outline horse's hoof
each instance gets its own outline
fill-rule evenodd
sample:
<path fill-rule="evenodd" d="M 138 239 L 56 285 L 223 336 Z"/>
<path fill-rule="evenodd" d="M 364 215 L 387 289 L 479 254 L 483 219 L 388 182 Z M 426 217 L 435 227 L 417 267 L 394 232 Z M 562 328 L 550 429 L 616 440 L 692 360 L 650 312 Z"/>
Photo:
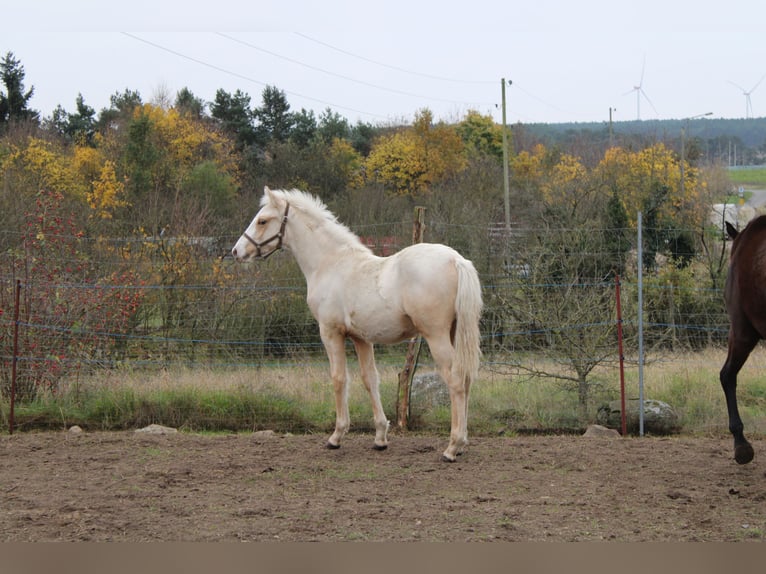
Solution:
<path fill-rule="evenodd" d="M 735 454 L 734 458 L 738 464 L 746 464 L 752 461 L 754 457 L 754 451 L 752 447 L 749 443 L 745 443 L 735 447 Z"/>
<path fill-rule="evenodd" d="M 340 444 L 334 444 L 328 441 L 326 444 L 326 448 L 332 450 L 336 450 L 340 448 Z"/>
<path fill-rule="evenodd" d="M 448 455 L 444 454 L 443 453 L 441 460 L 444 462 L 452 463 L 456 462 L 456 457 L 449 457 Z"/>
<path fill-rule="evenodd" d="M 386 444 L 382 445 L 374 444 L 373 447 L 374 450 L 379 451 L 385 451 L 388 447 L 388 445 Z"/>

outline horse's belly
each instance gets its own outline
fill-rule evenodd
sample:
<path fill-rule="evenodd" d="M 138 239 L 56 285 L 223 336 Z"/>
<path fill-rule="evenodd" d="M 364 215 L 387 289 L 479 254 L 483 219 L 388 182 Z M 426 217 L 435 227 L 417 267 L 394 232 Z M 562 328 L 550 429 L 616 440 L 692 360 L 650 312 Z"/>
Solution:
<path fill-rule="evenodd" d="M 369 342 L 385 344 L 396 343 L 410 338 L 416 335 L 417 331 L 409 320 L 405 317 L 398 321 L 372 320 L 368 318 L 361 320 L 352 316 L 347 327 L 349 335 Z"/>

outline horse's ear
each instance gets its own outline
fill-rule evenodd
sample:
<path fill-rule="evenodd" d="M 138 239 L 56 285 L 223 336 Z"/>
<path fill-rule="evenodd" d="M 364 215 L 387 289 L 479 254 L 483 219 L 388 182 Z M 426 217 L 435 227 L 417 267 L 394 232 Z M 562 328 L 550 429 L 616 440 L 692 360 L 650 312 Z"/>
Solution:
<path fill-rule="evenodd" d="M 735 239 L 737 237 L 738 233 L 737 229 L 728 221 L 725 221 L 725 225 L 727 233 L 731 239 Z"/>
<path fill-rule="evenodd" d="M 264 192 L 263 205 L 267 204 L 279 209 L 283 207 L 285 200 L 279 190 L 271 190 L 268 186 L 264 186 Z"/>
<path fill-rule="evenodd" d="M 277 199 L 270 188 L 268 186 L 264 186 L 264 200 L 267 200 L 268 203 L 275 206 L 277 205 Z"/>

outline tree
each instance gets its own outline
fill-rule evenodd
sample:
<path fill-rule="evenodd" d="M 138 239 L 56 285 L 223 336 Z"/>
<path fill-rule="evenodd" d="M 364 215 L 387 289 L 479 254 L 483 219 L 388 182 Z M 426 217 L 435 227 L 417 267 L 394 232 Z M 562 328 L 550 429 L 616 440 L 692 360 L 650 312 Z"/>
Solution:
<path fill-rule="evenodd" d="M 39 113 L 28 106 L 34 92 L 34 86 L 25 92 L 24 87 L 25 71 L 19 60 L 15 58 L 13 53 L 9 51 L 0 63 L 0 79 L 5 87 L 5 91 L 0 91 L 0 125 L 7 124 L 12 121 L 39 120 Z"/>
<path fill-rule="evenodd" d="M 695 238 L 688 232 L 706 225 L 710 204 L 700 200 L 705 186 L 698 178 L 698 170 L 690 166 L 684 170 L 684 185 L 680 186 L 681 174 L 679 158 L 663 144 L 658 143 L 638 151 L 632 151 L 621 148 L 610 148 L 594 170 L 595 176 L 605 188 L 617 193 L 631 222 L 631 226 L 635 227 L 635 219 L 639 211 L 643 212 L 646 243 L 644 263 L 647 269 L 653 269 L 656 253 L 665 253 L 671 256 L 677 265 L 687 265 L 696 251 Z"/>
<path fill-rule="evenodd" d="M 606 231 L 607 235 L 605 239 L 605 251 L 607 256 L 611 261 L 611 266 L 615 273 L 624 277 L 626 262 L 626 255 L 631 247 L 631 241 L 628 235 L 629 231 L 629 226 L 628 217 L 624 207 L 620 200 L 616 190 L 612 190 L 608 200 L 606 210 L 602 216 L 603 226 Z"/>
<path fill-rule="evenodd" d="M 65 197 L 84 201 L 85 188 L 69 156 L 59 143 L 35 137 L 28 137 L 20 144 L 10 148 L 0 163 L 0 180 L 17 194 L 32 197 L 43 189 L 61 194 Z"/>
<path fill-rule="evenodd" d="M 347 120 L 336 112 L 333 112 L 328 106 L 320 116 L 318 126 L 318 134 L 326 143 L 330 143 L 335 139 L 347 139 L 351 131 Z"/>
<path fill-rule="evenodd" d="M 284 92 L 273 86 L 267 86 L 262 92 L 262 106 L 254 110 L 253 115 L 258 123 L 257 130 L 259 144 L 264 146 L 273 141 L 281 143 L 287 141 L 295 122 L 293 115 L 289 113 L 290 107 Z"/>
<path fill-rule="evenodd" d="M 60 105 L 54 110 L 50 123 L 57 132 L 62 134 L 68 139 L 84 145 L 92 145 L 96 131 L 96 127 L 95 110 L 85 104 L 82 94 L 78 94 L 76 101 L 76 114 L 67 113 Z"/>
<path fill-rule="evenodd" d="M 257 135 L 253 122 L 254 116 L 250 106 L 250 96 L 238 89 L 232 95 L 220 88 L 216 93 L 215 99 L 210 106 L 211 116 L 219 121 L 224 131 L 235 138 L 237 149 L 240 151 L 256 143 Z"/>
<path fill-rule="evenodd" d="M 201 119 L 204 113 L 205 105 L 204 101 L 200 98 L 198 98 L 186 87 L 185 87 L 177 93 L 174 106 L 182 115 L 189 116 L 196 119 Z"/>
<path fill-rule="evenodd" d="M 318 126 L 313 110 L 300 109 L 301 111 L 293 115 L 294 125 L 289 140 L 300 148 L 306 148 L 316 135 Z"/>
<path fill-rule="evenodd" d="M 236 196 L 236 187 L 234 179 L 226 173 L 213 161 L 205 161 L 194 166 L 185 177 L 181 185 L 181 190 L 184 197 L 186 206 L 200 214 L 209 214 L 223 221 L 233 216 Z"/>
<path fill-rule="evenodd" d="M 269 147 L 271 157 L 270 161 L 262 163 L 259 167 L 259 175 L 272 185 L 282 187 L 296 187 L 316 193 L 325 198 L 335 196 L 346 189 L 359 187 L 363 184 L 362 169 L 363 159 L 346 140 L 336 139 L 326 144 L 321 138 L 314 138 L 307 146 L 299 147 L 292 139 L 284 143 L 272 142 Z"/>
<path fill-rule="evenodd" d="M 130 213 L 132 228 L 142 228 L 151 233 L 157 233 L 169 224 L 175 233 L 210 234 L 211 215 L 226 213 L 233 198 L 227 189 L 237 183 L 237 156 L 233 151 L 233 142 L 209 122 L 182 115 L 176 108 L 165 109 L 148 104 L 134 110 L 133 117 L 125 129 L 110 135 L 104 147 L 119 147 L 125 136 L 120 132 L 128 131 L 121 153 L 116 159 L 118 181 L 124 179 L 126 195 L 123 199 L 131 204 Z M 202 197 L 204 181 L 214 181 L 208 198 Z M 212 200 L 220 203 L 213 209 L 209 209 Z M 210 176 L 217 170 L 220 180 Z"/>
<path fill-rule="evenodd" d="M 464 119 L 457 125 L 457 132 L 468 147 L 476 152 L 486 154 L 501 160 L 503 156 L 502 139 L 502 128 L 494 122 L 491 116 L 484 116 L 474 110 L 469 110 Z"/>
<path fill-rule="evenodd" d="M 126 265 L 120 270 L 111 273 L 105 270 L 93 259 L 90 242 L 83 240 L 84 233 L 78 224 L 76 215 L 61 193 L 39 190 L 18 233 L 18 245 L 6 254 L 5 263 L 11 276 L 21 280 L 25 286 L 21 310 L 23 322 L 28 325 L 49 325 L 51 329 L 25 328 L 20 333 L 20 347 L 42 359 L 27 362 L 19 372 L 17 392 L 20 399 L 33 399 L 41 391 L 56 392 L 61 382 L 79 371 L 84 365 L 92 365 L 115 350 L 119 339 L 104 333 L 127 334 L 143 297 L 135 287 L 138 283 L 137 274 Z M 0 363 L 0 395 L 5 395 L 11 379 L 11 361 L 3 359 Z M 0 316 L 12 310 L 13 297 L 9 297 L 8 288 L 14 282 L 8 281 L 0 286 Z M 10 322 L 4 321 L 0 329 L 0 356 L 9 357 L 13 353 L 8 347 L 11 339 L 2 332 Z M 92 289 L 79 288 L 84 284 L 93 285 Z"/>
<path fill-rule="evenodd" d="M 102 109 L 99 115 L 97 126 L 97 130 L 106 130 L 112 127 L 115 122 L 128 122 L 132 116 L 134 109 L 142 105 L 142 100 L 139 92 L 126 89 L 122 93 L 116 92 L 110 97 L 110 107 Z"/>
<path fill-rule="evenodd" d="M 468 165 L 463 143 L 453 127 L 442 123 L 433 124 L 431 111 L 424 109 L 417 114 L 412 128 L 406 129 L 381 137 L 374 145 L 366 161 L 367 176 L 370 180 L 380 182 L 389 187 L 395 194 L 414 195 L 425 192 L 436 182 L 446 180 L 461 172 Z"/>
<path fill-rule="evenodd" d="M 115 171 L 114 166 L 111 161 L 106 161 L 101 169 L 99 176 L 92 184 L 92 189 L 86 195 L 88 204 L 92 211 L 92 218 L 103 220 L 112 220 L 115 210 L 129 206 L 128 202 L 123 199 L 124 195 L 124 183 L 118 180 Z"/>
<path fill-rule="evenodd" d="M 349 139 L 354 148 L 361 155 L 366 157 L 370 154 L 375 136 L 380 130 L 369 123 L 358 121 L 351 129 Z"/>

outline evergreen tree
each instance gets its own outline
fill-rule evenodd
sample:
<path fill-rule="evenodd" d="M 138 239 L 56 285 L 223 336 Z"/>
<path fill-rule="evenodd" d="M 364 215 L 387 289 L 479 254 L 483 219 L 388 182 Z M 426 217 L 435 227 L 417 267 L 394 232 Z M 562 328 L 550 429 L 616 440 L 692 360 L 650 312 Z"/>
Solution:
<path fill-rule="evenodd" d="M 302 149 L 308 147 L 315 136 L 317 131 L 317 121 L 312 110 L 301 109 L 301 111 L 293 116 L 294 124 L 290 137 L 290 141 L 298 147 Z"/>
<path fill-rule="evenodd" d="M 200 98 L 198 98 L 186 87 L 185 87 L 177 93 L 174 107 L 183 115 L 187 115 L 197 119 L 201 119 L 204 113 L 205 105 L 204 101 Z"/>
<path fill-rule="evenodd" d="M 142 99 L 139 92 L 126 89 L 123 93 L 115 92 L 110 98 L 110 108 L 101 110 L 98 121 L 98 129 L 104 129 L 110 127 L 111 124 L 120 120 L 129 120 L 135 108 L 142 105 Z"/>
<path fill-rule="evenodd" d="M 76 101 L 76 105 L 77 109 L 75 113 L 66 113 L 59 105 L 54 112 L 54 123 L 59 131 L 68 138 L 81 144 L 92 145 L 96 129 L 95 110 L 85 103 L 82 94 L 78 94 Z"/>
<path fill-rule="evenodd" d="M 258 123 L 258 140 L 261 145 L 265 145 L 272 141 L 281 143 L 288 140 L 295 122 L 294 116 L 289 113 L 290 107 L 284 92 L 275 87 L 267 86 L 263 91 L 262 95 L 263 105 L 254 111 L 254 116 Z"/>
<path fill-rule="evenodd" d="M 361 120 L 358 120 L 356 125 L 351 128 L 350 141 L 355 150 L 364 157 L 367 157 L 370 153 L 372 149 L 374 139 L 382 129 L 376 127 L 369 123 L 362 122 Z"/>
<path fill-rule="evenodd" d="M 4 91 L 0 89 L 0 125 L 7 124 L 12 121 L 39 120 L 39 113 L 28 106 L 34 92 L 34 86 L 25 92 L 24 87 L 25 71 L 19 60 L 15 58 L 13 52 L 7 52 L 0 64 L 0 80 L 5 87 Z"/>
<path fill-rule="evenodd" d="M 351 131 L 347 120 L 336 112 L 334 112 L 328 107 L 320 116 L 318 128 L 319 135 L 326 143 L 330 143 L 335 139 L 347 139 Z"/>
<path fill-rule="evenodd" d="M 250 108 L 250 96 L 238 89 L 234 94 L 230 94 L 220 88 L 216 93 L 215 100 L 210 104 L 211 116 L 219 121 L 224 131 L 235 137 L 238 150 L 242 150 L 256 143 L 256 133 L 253 123 L 253 113 Z"/>

